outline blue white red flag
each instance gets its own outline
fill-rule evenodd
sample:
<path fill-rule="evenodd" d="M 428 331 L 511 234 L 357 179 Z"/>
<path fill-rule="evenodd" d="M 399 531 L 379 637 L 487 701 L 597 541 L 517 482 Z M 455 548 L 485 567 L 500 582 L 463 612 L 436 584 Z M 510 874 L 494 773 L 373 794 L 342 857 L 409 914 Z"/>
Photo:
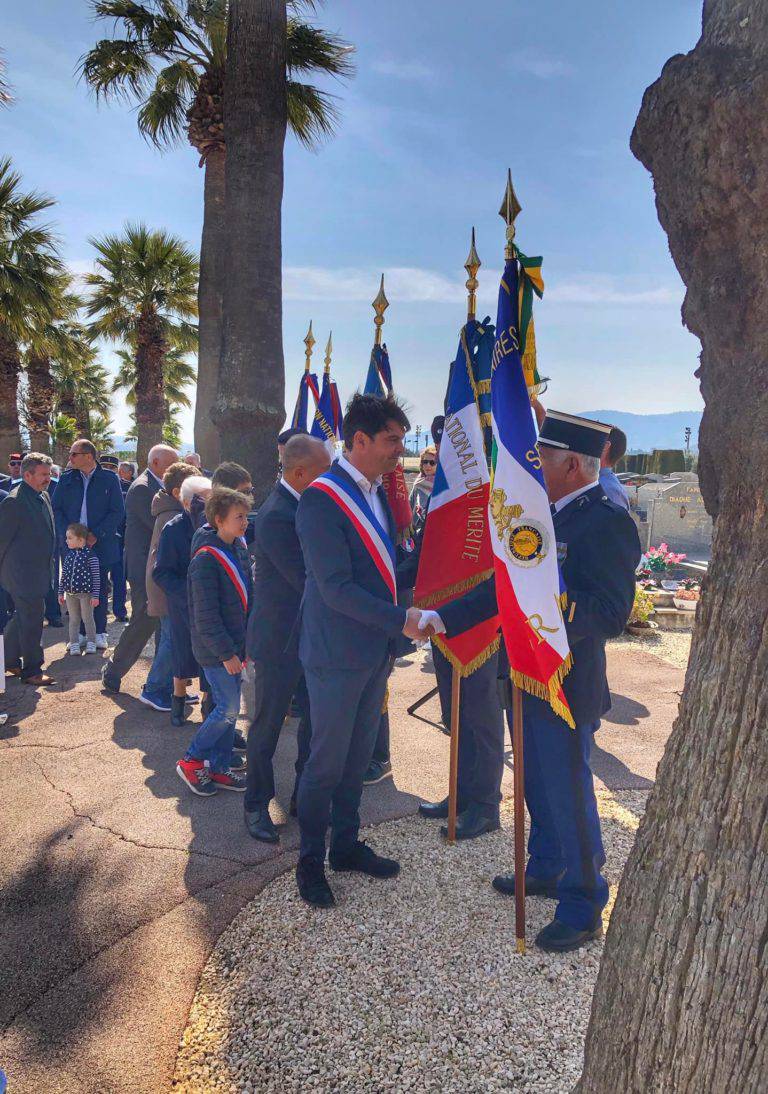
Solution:
<path fill-rule="evenodd" d="M 327 370 L 323 375 L 322 388 L 318 399 L 310 432 L 311 436 L 315 437 L 324 441 L 331 456 L 335 455 L 335 445 L 337 438 L 336 428 L 333 385 Z"/>
<path fill-rule="evenodd" d="M 544 482 L 528 390 L 519 351 L 519 278 L 517 257 L 507 261 L 499 292 L 491 392 L 494 443 L 489 507 L 499 613 L 514 684 L 547 702 L 571 726 L 575 725 L 561 684 L 572 662 L 562 610 L 562 589 L 552 517 Z"/>
<path fill-rule="evenodd" d="M 414 598 L 417 607 L 437 608 L 492 576 L 494 567 L 488 522 L 489 474 L 479 400 L 480 395 L 474 368 L 478 341 L 487 334 L 484 328 L 472 320 L 462 329 L 456 360 L 452 368 L 446 404 L 445 425 L 439 451 L 438 464 L 425 525 Z M 499 619 L 495 617 L 451 639 L 438 635 L 434 640 L 453 666 L 464 676 L 471 674 L 499 648 Z"/>
<path fill-rule="evenodd" d="M 319 391 L 316 375 L 305 371 L 301 376 L 298 395 L 291 422 L 291 428 L 307 431 L 308 423 L 309 393 L 311 392 L 317 405 L 319 398 Z"/>

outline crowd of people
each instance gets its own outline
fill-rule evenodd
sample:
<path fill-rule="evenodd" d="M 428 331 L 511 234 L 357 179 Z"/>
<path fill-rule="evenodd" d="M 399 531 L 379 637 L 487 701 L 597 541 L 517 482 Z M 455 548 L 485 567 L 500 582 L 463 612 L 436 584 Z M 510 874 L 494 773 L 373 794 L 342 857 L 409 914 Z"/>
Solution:
<path fill-rule="evenodd" d="M 399 543 L 382 480 L 402 459 L 408 419 L 395 398 L 355 394 L 344 415 L 342 452 L 296 429 L 279 436 L 280 478 L 256 511 L 247 469 L 229 461 L 206 473 L 194 453 L 184 457 L 168 444 L 154 446 L 141 473 L 80 437 L 71 444 L 68 466 L 60 475 L 47 454 L 12 454 L 7 482 L 0 482 L 0 558 L 6 675 L 28 685 L 47 686 L 42 639 L 44 619 L 56 627 L 67 612 L 69 656 L 105 653 L 101 675 L 104 691 L 115 694 L 153 636 L 155 653 L 137 699 L 181 728 L 200 701 L 202 719 L 192 727 L 175 771 L 189 791 L 204 798 L 226 789 L 243 793 L 245 824 L 253 839 L 276 844 L 281 835 L 269 811 L 275 792 L 273 758 L 287 712 L 298 715 L 296 777 L 289 809 L 299 820 L 301 842 L 296 877 L 302 899 L 321 908 L 335 903 L 325 872 L 327 834 L 331 868 L 387 879 L 401 868 L 359 839 L 362 787 L 391 775 L 387 693 L 394 660 L 415 642 L 461 633 L 496 611 L 493 578 L 439 610 L 423 611 L 411 605 L 424 525 L 439 466 L 442 420 L 436 418 L 410 494 L 416 541 Z M 537 408 L 545 474 L 558 538 L 579 609 L 569 620 L 575 668 L 563 685 L 578 726 L 575 735 L 533 696 L 526 696 L 526 797 L 532 820 L 527 891 L 558 899 L 557 914 L 539 944 L 556 951 L 572 949 L 597 936 L 608 889 L 601 874 L 604 857 L 589 765 L 589 745 L 607 705 L 604 640 L 622 629 L 631 609 L 640 543 L 612 468 L 627 446 L 617 429 L 596 458 L 597 435 L 585 418 L 548 447 L 547 417 Z M 461 695 L 457 839 L 472 839 L 498 828 L 504 749 L 504 718 L 496 681 L 505 672 L 502 652 L 466 679 Z M 251 666 L 256 711 L 247 737 L 237 729 L 246 660 Z M 433 650 L 444 719 L 450 721 L 450 670 L 437 645 Z M 114 617 L 127 623 L 111 651 L 106 630 L 110 593 Z M 423 817 L 445 819 L 448 799 L 420 805 Z M 501 893 L 514 892 L 514 878 L 500 875 L 493 883 Z M 125 580 L 130 588 L 130 620 L 126 615 Z M 589 551 L 590 528 L 601 530 Z"/>

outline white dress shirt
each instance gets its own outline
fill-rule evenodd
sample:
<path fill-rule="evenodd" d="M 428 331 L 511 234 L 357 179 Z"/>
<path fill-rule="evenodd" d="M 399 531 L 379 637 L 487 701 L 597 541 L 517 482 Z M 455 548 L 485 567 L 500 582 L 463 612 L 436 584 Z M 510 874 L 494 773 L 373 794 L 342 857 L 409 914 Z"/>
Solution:
<path fill-rule="evenodd" d="M 298 491 L 293 488 L 291 484 L 287 482 L 285 478 L 281 476 L 280 483 L 297 501 L 300 500 L 300 495 Z"/>
<path fill-rule="evenodd" d="M 560 512 L 563 508 L 582 494 L 592 489 L 598 485 L 598 479 L 586 485 L 581 487 L 559 499 L 554 505 L 554 509 L 555 513 Z"/>
<path fill-rule="evenodd" d="M 361 489 L 365 498 L 383 530 L 388 534 L 388 523 L 386 513 L 378 492 L 382 484 L 382 476 L 378 477 L 373 483 L 341 454 L 338 460 L 339 466 L 349 475 Z"/>

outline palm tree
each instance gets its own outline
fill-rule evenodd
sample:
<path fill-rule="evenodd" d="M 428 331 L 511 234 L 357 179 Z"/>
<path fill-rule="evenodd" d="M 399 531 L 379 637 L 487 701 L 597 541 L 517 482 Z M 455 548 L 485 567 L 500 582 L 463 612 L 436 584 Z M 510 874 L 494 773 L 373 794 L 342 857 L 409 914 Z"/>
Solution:
<path fill-rule="evenodd" d="M 113 448 L 114 440 L 112 421 L 108 414 L 89 412 L 88 417 L 88 430 L 86 434 L 92 442 L 100 452 Z"/>
<path fill-rule="evenodd" d="M 181 443 L 180 426 L 176 414 L 179 408 L 190 409 L 192 404 L 187 389 L 196 380 L 196 368 L 187 360 L 188 350 L 179 346 L 169 349 L 164 360 L 164 390 L 165 416 L 163 426 L 163 440 L 167 443 L 174 443 L 168 438 L 172 436 Z M 119 350 L 117 354 L 120 364 L 113 381 L 113 393 L 124 388 L 126 405 L 135 409 L 137 380 L 135 360 L 135 352 L 128 350 Z"/>
<path fill-rule="evenodd" d="M 37 328 L 48 321 L 55 310 L 64 270 L 51 229 L 39 222 L 39 215 L 52 207 L 54 200 L 42 194 L 22 192 L 20 176 L 12 168 L 10 158 L 0 159 L 0 453 L 20 448 L 20 431 L 18 397 L 19 378 L 22 367 L 21 349 Z"/>
<path fill-rule="evenodd" d="M 74 439 L 79 435 L 75 418 L 59 413 L 52 419 L 50 427 L 50 436 L 54 461 L 64 468 L 68 460 L 68 451 Z"/>
<path fill-rule="evenodd" d="M 101 39 L 81 60 L 81 72 L 97 96 L 125 97 L 139 104 L 137 118 L 140 132 L 159 147 L 174 145 L 185 136 L 200 155 L 200 163 L 205 169 L 203 230 L 200 257 L 201 272 L 199 286 L 200 343 L 194 443 L 208 467 L 218 463 L 220 441 L 209 414 L 216 396 L 221 348 L 221 325 L 225 253 L 225 142 L 223 104 L 226 63 L 228 0 L 191 0 L 183 7 L 172 0 L 155 0 L 143 4 L 125 0 L 90 0 L 96 17 L 113 20 L 125 36 Z M 306 147 L 313 148 L 333 133 L 338 118 L 332 96 L 299 78 L 315 72 L 344 77 L 352 75 L 351 47 L 339 38 L 307 23 L 303 16 L 314 11 L 313 0 L 288 0 L 284 70 L 288 101 L 288 123 L 293 133 Z M 256 43 L 254 56 L 262 46 Z"/>
<path fill-rule="evenodd" d="M 165 414 L 164 363 L 170 349 L 183 345 L 190 347 L 196 342 L 197 327 L 191 322 L 197 315 L 197 286 L 199 271 L 198 259 L 183 241 L 163 231 L 150 231 L 146 226 L 128 224 L 120 236 L 110 235 L 90 241 L 97 251 L 98 272 L 87 275 L 86 282 L 93 291 L 86 307 L 87 315 L 94 320 L 90 328 L 92 335 L 134 347 L 136 380 L 137 459 L 142 463 L 152 445 L 160 442 Z"/>
<path fill-rule="evenodd" d="M 56 380 L 54 376 L 54 360 L 58 362 L 79 358 L 79 345 L 72 322 L 82 302 L 71 290 L 71 278 L 65 274 L 60 277 L 53 309 L 29 333 L 23 360 L 27 380 L 26 393 L 23 401 L 24 423 L 29 434 L 31 450 L 49 453 L 51 428 L 56 400 Z"/>

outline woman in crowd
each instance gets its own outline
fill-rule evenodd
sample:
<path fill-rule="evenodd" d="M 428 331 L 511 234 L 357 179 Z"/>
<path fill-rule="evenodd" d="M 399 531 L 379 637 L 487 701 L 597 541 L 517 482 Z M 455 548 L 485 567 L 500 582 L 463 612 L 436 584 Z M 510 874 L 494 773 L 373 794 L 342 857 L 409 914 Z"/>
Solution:
<path fill-rule="evenodd" d="M 414 518 L 414 530 L 418 529 L 425 519 L 426 513 L 433 487 L 437 465 L 437 452 L 435 446 L 429 446 L 421 453 L 419 474 L 414 483 L 409 499 Z"/>
<path fill-rule="evenodd" d="M 207 691 L 206 682 L 192 651 L 187 590 L 187 572 L 190 564 L 192 539 L 198 525 L 192 514 L 210 495 L 212 487 L 209 479 L 195 472 L 181 482 L 179 492 L 180 512 L 167 522 L 159 536 L 152 574 L 153 581 L 165 594 L 169 622 L 173 671 L 173 690 L 171 719 L 173 726 L 182 726 L 185 721 L 186 686 L 189 680 L 195 676 L 199 677 L 202 691 Z"/>

